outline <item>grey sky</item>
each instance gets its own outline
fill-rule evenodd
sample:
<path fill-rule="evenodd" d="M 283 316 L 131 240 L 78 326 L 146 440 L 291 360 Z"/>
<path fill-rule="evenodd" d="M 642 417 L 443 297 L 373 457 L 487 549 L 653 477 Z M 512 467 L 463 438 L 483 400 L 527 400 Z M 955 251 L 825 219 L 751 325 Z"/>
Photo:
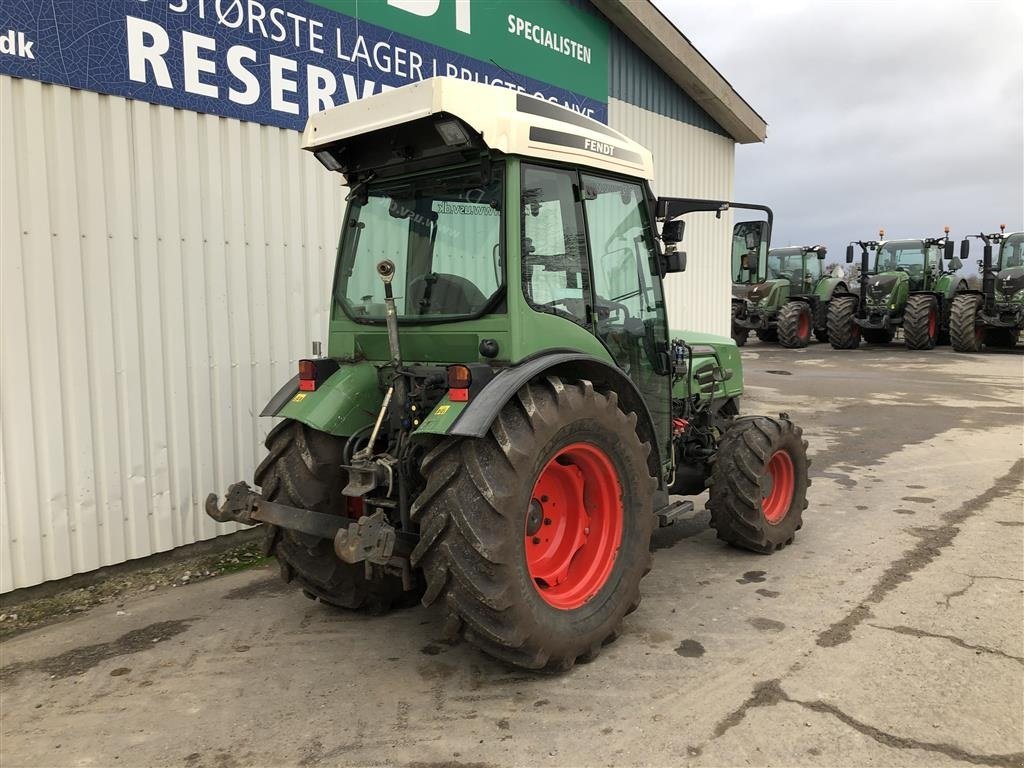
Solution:
<path fill-rule="evenodd" d="M 656 4 L 769 123 L 767 143 L 737 147 L 736 199 L 770 204 L 777 215 L 773 245 L 825 243 L 838 260 L 848 240 L 873 238 L 881 225 L 891 237 L 937 236 L 947 223 L 957 239 L 966 233 L 994 231 L 1002 222 L 1011 230 L 1024 229 L 1024 12 L 1011 2 L 812 2 L 793 0 L 655 0 Z"/>

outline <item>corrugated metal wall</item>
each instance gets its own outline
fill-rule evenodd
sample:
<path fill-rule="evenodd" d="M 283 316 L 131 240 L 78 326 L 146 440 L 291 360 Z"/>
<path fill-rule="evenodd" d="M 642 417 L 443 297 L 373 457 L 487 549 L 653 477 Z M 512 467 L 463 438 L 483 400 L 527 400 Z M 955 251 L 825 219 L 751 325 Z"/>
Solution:
<path fill-rule="evenodd" d="M 732 198 L 735 164 L 735 144 L 731 139 L 669 118 L 616 99 L 611 99 L 609 105 L 609 122 L 611 126 L 649 148 L 655 159 L 655 194 L 728 200 Z M 694 214 L 687 217 L 684 247 L 688 254 L 687 272 L 667 278 L 666 293 L 671 327 L 680 330 L 688 329 L 728 336 L 730 331 L 730 264 L 732 215 L 716 220 L 713 214 Z"/>
<path fill-rule="evenodd" d="M 0 504 L 0 592 L 162 551 L 232 530 L 209 521 L 202 510 L 203 494 L 250 475 L 269 423 L 254 413 L 292 373 L 313 338 L 326 338 L 326 298 L 343 201 L 342 187 L 310 156 L 299 151 L 295 132 L 0 76 L 0 249 L 0 338 L 2 342 L 0 381 Z"/>
<path fill-rule="evenodd" d="M 0 406 L 0 593 L 136 558 L 234 530 L 211 522 L 201 510 L 205 493 L 251 477 L 269 422 L 255 413 L 293 371 L 312 340 L 326 338 L 327 295 L 344 201 L 339 181 L 298 148 L 298 134 L 285 130 L 0 76 Z M 729 197 L 732 180 L 732 141 L 613 99 L 610 123 L 653 149 L 659 170 L 656 192 Z M 728 225 L 712 226 L 709 218 L 686 233 L 691 266 L 685 276 L 670 278 L 669 293 L 673 326 L 728 333 L 728 280 L 726 263 L 711 265 L 704 255 L 728 253 Z"/>

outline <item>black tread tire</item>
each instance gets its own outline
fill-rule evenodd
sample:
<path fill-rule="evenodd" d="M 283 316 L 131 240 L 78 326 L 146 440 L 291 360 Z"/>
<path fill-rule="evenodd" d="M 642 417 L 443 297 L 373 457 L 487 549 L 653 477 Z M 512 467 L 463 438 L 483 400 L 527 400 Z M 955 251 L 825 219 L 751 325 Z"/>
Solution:
<path fill-rule="evenodd" d="M 735 319 L 740 316 L 741 308 L 734 300 L 731 307 L 731 316 L 732 320 L 731 327 L 731 335 L 737 346 L 744 346 L 748 340 L 749 334 L 749 329 L 739 326 L 735 323 Z"/>
<path fill-rule="evenodd" d="M 929 350 L 934 348 L 938 342 L 940 320 L 938 304 L 935 295 L 917 294 L 908 297 L 904 311 L 903 322 L 904 341 L 908 349 L 915 350 Z M 934 336 L 929 333 L 929 322 L 932 312 L 935 316 L 936 332 Z"/>
<path fill-rule="evenodd" d="M 340 469 L 345 440 L 310 428 L 298 422 L 288 420 L 280 423 L 268 434 L 265 444 L 269 452 L 254 473 L 254 483 L 261 487 L 261 494 L 266 500 L 325 513 L 340 514 L 345 508 L 345 498 L 341 492 L 346 484 L 345 473 Z M 279 563 L 282 576 L 288 582 L 294 580 L 306 595 L 341 608 L 379 614 L 394 606 L 415 604 L 421 591 L 405 592 L 400 578 L 389 574 L 370 580 L 366 580 L 364 564 L 350 564 L 338 559 L 332 541 L 278 527 L 273 543 L 273 552 Z"/>
<path fill-rule="evenodd" d="M 413 504 L 412 517 L 420 526 L 421 538 L 412 555 L 412 565 L 423 569 L 428 586 L 422 602 L 427 605 L 439 600 L 446 606 L 449 630 L 497 659 L 520 667 L 556 672 L 567 670 L 577 661 L 590 661 L 617 635 L 622 618 L 640 605 L 639 581 L 651 568 L 650 540 L 656 523 L 652 498 L 657 485 L 646 464 L 651 447 L 636 435 L 636 415 L 621 411 L 616 393 L 596 391 L 589 381 L 571 383 L 550 376 L 524 386 L 500 412 L 486 438 L 447 439 L 428 452 L 420 469 L 428 484 Z M 609 579 L 595 598 L 575 610 L 558 610 L 545 603 L 530 578 L 523 551 L 526 516 L 535 480 L 547 462 L 562 446 L 584 439 L 599 445 L 618 467 L 624 495 L 625 517 L 622 545 Z"/>
<path fill-rule="evenodd" d="M 809 344 L 813 325 L 813 316 L 809 305 L 802 301 L 788 301 L 779 312 L 777 322 L 777 329 L 778 341 L 782 347 L 790 349 L 804 348 Z M 805 315 L 807 319 L 807 336 L 801 336 L 799 332 L 800 320 Z"/>
<path fill-rule="evenodd" d="M 860 327 L 854 321 L 859 299 L 857 295 L 850 294 L 839 296 L 834 296 L 829 303 L 827 324 L 828 340 L 832 347 L 839 350 L 855 349 L 859 346 L 861 337 Z"/>
<path fill-rule="evenodd" d="M 893 339 L 895 334 L 893 329 L 889 328 L 871 328 L 867 329 L 862 329 L 862 335 L 865 342 L 872 345 L 889 344 Z"/>
<path fill-rule="evenodd" d="M 966 353 L 980 353 L 984 347 L 985 333 L 977 328 L 976 320 L 982 297 L 974 294 L 960 294 L 953 299 L 950 316 L 950 340 L 954 351 Z"/>
<path fill-rule="evenodd" d="M 730 544 L 762 554 L 769 554 L 792 543 L 796 532 L 802 527 L 802 515 L 807 506 L 806 494 L 811 482 L 808 476 L 808 469 L 811 462 L 806 453 L 808 442 L 802 439 L 802 430 L 786 417 L 773 418 L 757 416 L 736 419 L 722 436 L 717 454 L 712 458 L 712 469 L 708 481 L 709 497 L 705 505 L 711 514 L 711 526 L 716 530 L 718 538 Z M 777 524 L 768 523 L 762 511 L 763 491 L 762 481 L 769 459 L 777 450 L 786 450 L 793 461 L 795 486 L 790 508 L 785 517 Z"/>
<path fill-rule="evenodd" d="M 828 331 L 826 326 L 822 328 L 815 328 L 813 332 L 815 338 L 818 342 L 827 343 L 829 340 L 829 336 Z"/>
<path fill-rule="evenodd" d="M 987 329 L 985 335 L 985 344 L 993 348 L 1004 349 L 1012 349 L 1016 347 L 1019 334 L 1019 330 L 1015 328 L 1008 328 L 1002 327 Z"/>
<path fill-rule="evenodd" d="M 773 327 L 767 328 L 757 329 L 755 333 L 758 339 L 762 342 L 771 343 L 775 343 L 779 340 L 777 328 Z"/>

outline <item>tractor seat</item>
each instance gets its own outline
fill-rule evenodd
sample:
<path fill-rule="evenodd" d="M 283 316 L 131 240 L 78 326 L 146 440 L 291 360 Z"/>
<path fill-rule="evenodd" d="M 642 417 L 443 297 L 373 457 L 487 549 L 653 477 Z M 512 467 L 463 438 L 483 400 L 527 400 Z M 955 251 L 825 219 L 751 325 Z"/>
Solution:
<path fill-rule="evenodd" d="M 461 276 L 444 273 L 429 273 L 413 280 L 410 284 L 406 311 L 408 315 L 458 315 L 475 314 L 482 310 L 487 301 L 486 297 L 475 284 Z"/>

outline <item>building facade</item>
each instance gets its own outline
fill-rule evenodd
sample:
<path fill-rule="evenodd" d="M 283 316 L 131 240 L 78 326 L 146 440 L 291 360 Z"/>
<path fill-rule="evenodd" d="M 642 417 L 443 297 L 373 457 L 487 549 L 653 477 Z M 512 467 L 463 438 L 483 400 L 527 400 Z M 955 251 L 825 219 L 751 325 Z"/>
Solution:
<path fill-rule="evenodd" d="M 765 123 L 649 2 L 558 0 L 542 3 L 475 3 L 470 0 L 151 0 L 82 0 L 63 4 L 0 4 L 0 344 L 0 593 L 96 569 L 230 532 L 233 526 L 214 524 L 201 509 L 205 495 L 251 475 L 270 423 L 256 414 L 326 331 L 334 256 L 346 190 L 311 157 L 297 148 L 307 114 L 435 74 L 479 80 L 543 96 L 608 124 L 654 151 L 657 194 L 731 198 L 735 143 L 764 140 Z M 689 271 L 669 278 L 667 290 L 672 326 L 729 334 L 729 221 L 709 218 L 688 228 Z"/>

